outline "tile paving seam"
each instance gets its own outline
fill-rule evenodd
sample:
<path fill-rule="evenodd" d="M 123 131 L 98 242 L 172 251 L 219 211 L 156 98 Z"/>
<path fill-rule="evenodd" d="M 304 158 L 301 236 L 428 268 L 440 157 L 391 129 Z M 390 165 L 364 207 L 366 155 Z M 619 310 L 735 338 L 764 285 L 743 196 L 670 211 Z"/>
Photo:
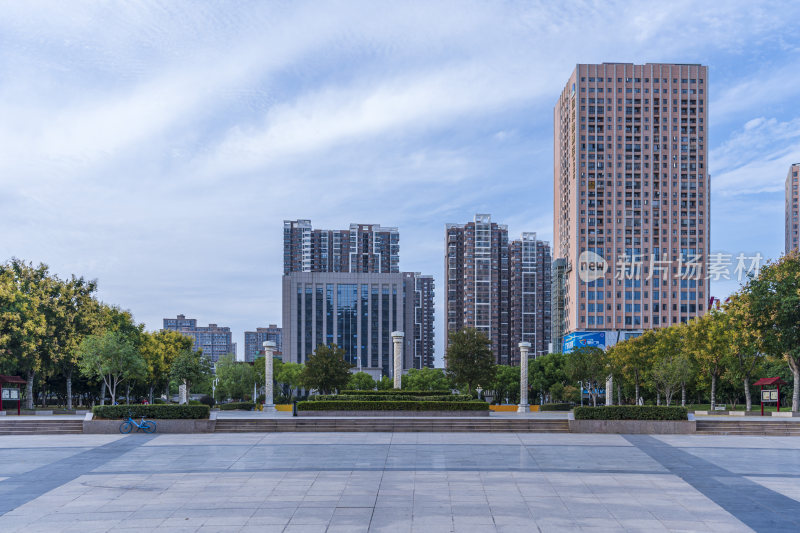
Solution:
<path fill-rule="evenodd" d="M 0 481 L 0 518 L 12 510 L 93 470 L 151 440 L 154 436 L 142 436 L 136 435 L 121 438 L 97 447 L 92 448 L 31 470 L 14 475 Z"/>
<path fill-rule="evenodd" d="M 160 475 L 189 474 L 207 474 L 224 473 L 231 474 L 285 472 L 379 472 L 383 471 L 392 472 L 474 472 L 501 473 L 514 472 L 559 474 L 564 473 L 610 475 L 676 475 L 672 472 L 666 471 L 611 469 L 604 470 L 592 469 L 555 468 L 497 467 L 485 466 L 463 467 L 450 467 L 446 466 L 436 467 L 413 466 L 395 467 L 354 467 L 286 467 L 264 468 L 248 468 L 236 469 L 228 468 L 206 469 L 161 469 L 148 471 L 140 470 L 99 470 L 82 473 L 82 475 L 91 476 L 120 475 Z M 748 476 L 769 477 L 761 474 L 731 474 L 727 477 L 737 477 Z M 793 477 L 773 474 L 774 477 Z"/>
<path fill-rule="evenodd" d="M 704 459 L 698 457 L 678 447 L 673 446 L 651 436 L 641 435 L 625 435 L 626 439 L 658 463 L 746 525 L 756 531 L 800 531 L 800 502 L 748 479 L 742 474 L 735 473 Z M 734 480 L 736 483 L 722 483 L 719 479 Z"/>

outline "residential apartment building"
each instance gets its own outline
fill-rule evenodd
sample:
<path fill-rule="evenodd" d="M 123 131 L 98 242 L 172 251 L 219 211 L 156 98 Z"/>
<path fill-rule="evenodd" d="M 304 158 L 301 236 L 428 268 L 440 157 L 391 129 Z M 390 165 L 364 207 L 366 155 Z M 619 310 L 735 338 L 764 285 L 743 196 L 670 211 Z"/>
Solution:
<path fill-rule="evenodd" d="M 489 214 L 476 214 L 473 221 L 465 224 L 446 224 L 445 270 L 447 277 L 446 307 L 447 311 L 447 333 L 467 327 L 483 332 L 491 340 L 493 353 L 498 364 L 509 364 L 511 359 L 509 309 L 508 231 L 507 226 L 493 223 Z"/>
<path fill-rule="evenodd" d="M 210 324 L 207 326 L 197 326 L 197 319 L 186 318 L 185 315 L 180 314 L 175 318 L 163 318 L 163 330 L 168 330 L 177 331 L 192 338 L 194 342 L 193 347 L 194 351 L 203 350 L 203 354 L 209 357 L 215 362 L 223 355 L 231 353 L 236 354 L 237 345 L 232 340 L 232 335 L 229 327 L 220 327 L 215 324 Z"/>
<path fill-rule="evenodd" d="M 262 327 L 256 328 L 256 331 L 246 331 L 244 334 L 244 360 L 248 362 L 252 362 L 258 357 L 263 354 L 263 342 L 268 341 L 272 341 L 276 343 L 276 350 L 279 357 L 282 353 L 282 328 L 270 323 L 269 327 L 264 328 Z"/>
<path fill-rule="evenodd" d="M 565 261 L 563 280 L 563 333 L 594 332 L 605 335 L 604 346 L 647 329 L 672 325 L 703 314 L 709 289 L 705 280 L 709 249 L 708 100 L 708 75 L 706 66 L 694 64 L 645 64 L 606 63 L 577 65 L 562 91 L 554 111 L 554 257 Z"/>
<path fill-rule="evenodd" d="M 547 354 L 551 340 L 551 282 L 552 262 L 549 242 L 538 240 L 535 232 L 524 232 L 519 240 L 512 241 L 509 245 L 509 288 L 510 345 L 511 355 L 510 364 L 517 366 L 520 362 L 519 342 L 531 342 L 529 356 L 536 357 Z"/>
<path fill-rule="evenodd" d="M 422 319 L 421 330 L 433 331 L 432 296 L 419 295 L 424 303 L 416 313 L 417 286 L 428 283 L 415 273 L 337 273 L 293 272 L 283 276 L 283 353 L 285 361 L 302 363 L 315 351 L 317 346 L 335 344 L 344 350 L 346 360 L 354 366 L 354 371 L 364 371 L 376 377 L 393 375 L 393 348 L 391 333 L 395 331 L 405 332 L 403 368 L 416 368 L 418 364 L 415 347 L 417 317 Z"/>
<path fill-rule="evenodd" d="M 435 284 L 433 276 L 415 273 L 414 306 L 414 368 L 434 367 L 435 329 L 434 321 L 435 315 L 434 307 L 435 289 Z"/>
<path fill-rule="evenodd" d="M 399 273 L 399 233 L 397 227 L 385 227 L 375 224 L 351 224 L 348 230 L 327 230 L 313 229 L 310 220 L 284 220 L 284 275 L 293 272 L 351 272 L 374 273 Z"/>
<path fill-rule="evenodd" d="M 791 251 L 800 249 L 800 242 L 798 238 L 798 176 L 800 173 L 800 163 L 791 164 L 785 183 L 785 250 L 787 254 Z"/>

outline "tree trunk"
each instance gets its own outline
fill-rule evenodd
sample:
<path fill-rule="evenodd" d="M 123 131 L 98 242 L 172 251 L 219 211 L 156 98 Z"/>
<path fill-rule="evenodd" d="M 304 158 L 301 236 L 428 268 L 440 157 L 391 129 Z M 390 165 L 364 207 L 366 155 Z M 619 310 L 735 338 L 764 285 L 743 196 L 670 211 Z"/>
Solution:
<path fill-rule="evenodd" d="M 792 412 L 798 412 L 800 409 L 800 362 L 792 356 L 788 354 L 787 358 L 793 377 Z"/>
<path fill-rule="evenodd" d="M 67 405 L 66 406 L 67 410 L 71 410 L 73 407 L 72 379 L 72 370 L 68 370 L 66 373 L 66 401 Z"/>
<path fill-rule="evenodd" d="M 685 382 L 681 382 L 681 403 L 682 407 L 686 407 L 686 386 Z"/>
<path fill-rule="evenodd" d="M 661 404 L 661 391 L 659 390 L 657 390 L 657 406 L 660 406 Z"/>
<path fill-rule="evenodd" d="M 111 382 L 114 384 L 109 386 L 109 393 L 111 402 L 111 406 L 116 404 L 116 393 L 117 383 L 115 382 Z"/>
<path fill-rule="evenodd" d="M 711 387 L 710 406 L 710 410 L 713 411 L 716 405 L 716 375 L 712 373 L 711 378 Z"/>
<path fill-rule="evenodd" d="M 154 386 L 152 385 L 150 385 L 149 390 L 149 403 L 152 405 L 154 402 Z"/>
<path fill-rule="evenodd" d="M 743 380 L 744 389 L 745 393 L 746 405 L 746 411 L 750 411 L 752 408 L 752 401 L 749 381 L 749 377 L 745 377 Z"/>
<path fill-rule="evenodd" d="M 31 370 L 27 372 L 26 395 L 25 408 L 33 410 L 33 383 L 35 375 L 35 372 Z"/>
<path fill-rule="evenodd" d="M 130 405 L 130 397 L 129 399 L 130 393 L 130 383 L 129 381 L 126 385 L 126 405 Z"/>
<path fill-rule="evenodd" d="M 640 396 L 640 391 L 638 378 L 637 376 L 635 383 L 635 404 L 638 405 Z"/>
<path fill-rule="evenodd" d="M 618 382 L 616 385 L 618 401 L 618 405 L 622 405 L 622 388 L 621 383 Z"/>
<path fill-rule="evenodd" d="M 103 380 L 101 388 L 100 399 L 100 406 L 105 405 L 106 385 L 105 380 Z"/>

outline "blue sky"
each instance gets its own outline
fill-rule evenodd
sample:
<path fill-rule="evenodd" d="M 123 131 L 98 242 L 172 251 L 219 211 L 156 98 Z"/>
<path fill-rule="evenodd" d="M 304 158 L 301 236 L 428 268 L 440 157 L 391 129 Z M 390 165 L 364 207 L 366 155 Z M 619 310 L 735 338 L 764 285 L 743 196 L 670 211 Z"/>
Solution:
<path fill-rule="evenodd" d="M 800 2 L 706 2 L 380 2 L 332 2 L 18 2 L 0 1 L 0 261 L 13 256 L 49 264 L 55 272 L 99 278 L 101 298 L 131 310 L 149 329 L 159 328 L 163 317 L 181 314 L 232 327 L 241 354 L 244 330 L 281 321 L 282 220 L 309 217 L 317 228 L 343 228 L 352 222 L 400 226 L 401 269 L 434 274 L 437 282 L 437 357 L 442 357 L 443 241 L 445 223 L 470 221 L 476 212 L 490 213 L 515 236 L 527 230 L 552 239 L 552 110 L 559 93 L 576 63 L 613 61 L 701 63 L 709 66 L 712 250 L 778 257 L 783 249 L 783 183 L 790 163 L 800 161 Z M 736 288 L 735 282 L 712 284 L 712 294 L 723 297 Z"/>

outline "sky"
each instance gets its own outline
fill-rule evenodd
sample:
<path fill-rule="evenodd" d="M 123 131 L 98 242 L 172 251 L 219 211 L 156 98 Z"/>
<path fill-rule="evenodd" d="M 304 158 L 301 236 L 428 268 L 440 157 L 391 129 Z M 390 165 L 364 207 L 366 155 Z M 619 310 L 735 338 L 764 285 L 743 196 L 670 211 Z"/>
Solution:
<path fill-rule="evenodd" d="M 0 5 L 0 262 L 14 257 L 49 265 L 54 273 L 98 279 L 100 299 L 129 310 L 150 330 L 160 329 L 163 318 L 180 314 L 231 328 L 242 357 L 244 331 L 281 321 L 282 223 L 286 219 L 310 219 L 316 228 L 343 229 L 356 222 L 400 227 L 400 269 L 436 276 L 437 364 L 443 364 L 444 224 L 469 222 L 476 213 L 490 213 L 494 221 L 508 225 L 511 239 L 528 230 L 552 240 L 553 184 L 553 107 L 576 63 L 700 63 L 708 66 L 712 252 L 780 257 L 784 244 L 784 182 L 790 164 L 800 159 L 800 2 L 715 1 L 625 2 L 350 1 L 53 2 L 1 0 Z M 712 294 L 723 298 L 739 285 L 735 280 L 712 283 Z"/>

